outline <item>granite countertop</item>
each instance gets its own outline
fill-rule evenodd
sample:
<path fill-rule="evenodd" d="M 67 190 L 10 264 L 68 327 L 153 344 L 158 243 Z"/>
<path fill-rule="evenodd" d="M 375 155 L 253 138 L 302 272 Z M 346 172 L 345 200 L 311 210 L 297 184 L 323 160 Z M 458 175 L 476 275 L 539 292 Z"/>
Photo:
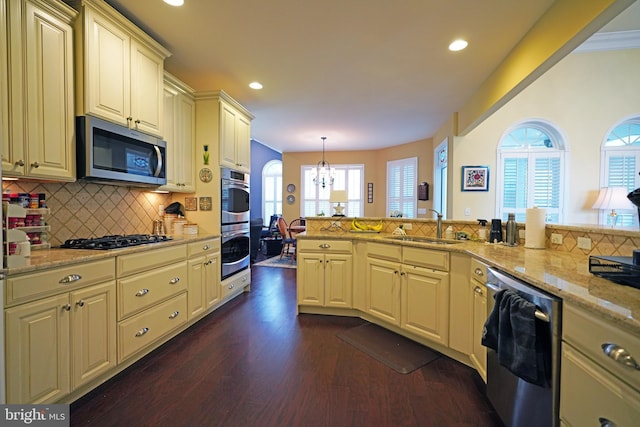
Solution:
<path fill-rule="evenodd" d="M 201 234 L 193 236 L 187 235 L 175 237 L 171 240 L 160 242 L 115 249 L 103 250 L 55 248 L 40 250 L 35 250 L 31 252 L 31 256 L 26 259 L 26 265 L 7 268 L 5 271 L 9 277 L 14 275 L 69 265 L 84 263 L 112 257 L 179 245 L 219 237 L 218 235 Z"/>
<path fill-rule="evenodd" d="M 579 255 L 548 249 L 529 249 L 522 246 L 511 247 L 499 244 L 492 244 L 469 241 L 446 245 L 389 239 L 390 234 L 331 232 L 297 235 L 302 239 L 316 239 L 320 238 L 377 241 L 386 243 L 445 250 L 452 252 L 464 252 L 487 264 L 560 298 L 564 301 L 598 313 L 605 318 L 631 333 L 640 336 L 640 289 L 620 285 L 591 274 L 588 267 L 589 255 Z"/>

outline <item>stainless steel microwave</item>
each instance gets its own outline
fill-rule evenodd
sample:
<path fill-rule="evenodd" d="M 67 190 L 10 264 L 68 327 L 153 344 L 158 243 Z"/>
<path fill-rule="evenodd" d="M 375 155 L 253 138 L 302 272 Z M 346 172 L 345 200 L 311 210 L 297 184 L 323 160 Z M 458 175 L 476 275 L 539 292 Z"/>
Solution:
<path fill-rule="evenodd" d="M 101 119 L 89 115 L 76 117 L 76 139 L 77 175 L 78 179 L 135 187 L 154 187 L 166 184 L 166 142 L 156 137 Z"/>

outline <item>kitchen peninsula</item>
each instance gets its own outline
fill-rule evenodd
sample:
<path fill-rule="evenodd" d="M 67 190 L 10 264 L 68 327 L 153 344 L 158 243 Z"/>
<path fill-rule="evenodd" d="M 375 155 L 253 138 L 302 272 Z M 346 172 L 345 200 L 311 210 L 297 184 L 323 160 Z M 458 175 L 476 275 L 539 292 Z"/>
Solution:
<path fill-rule="evenodd" d="M 554 248 L 547 243 L 547 249 L 527 249 L 521 244 L 515 247 L 474 241 L 450 241 L 434 238 L 435 221 L 387 218 L 358 219 L 358 223 L 372 225 L 384 220 L 382 233 L 351 232 L 348 218 L 318 218 L 306 218 L 307 232 L 298 236 L 298 312 L 360 317 L 437 350 L 450 357 L 475 368 L 486 381 L 486 351 L 480 344 L 482 326 L 486 319 L 487 293 L 483 282 L 487 267 L 492 267 L 562 299 L 561 341 L 561 360 L 557 361 L 561 377 L 559 389 L 559 419 L 567 425 L 587 425 L 599 419 L 615 420 L 616 425 L 632 425 L 640 416 L 640 380 L 637 375 L 640 352 L 640 289 L 619 285 L 591 274 L 589 270 L 589 253 L 574 253 L 572 245 Z M 596 241 L 602 243 L 601 251 L 614 251 L 611 241 L 616 243 L 616 254 L 630 255 L 632 247 L 637 247 L 640 233 L 627 230 L 598 229 L 594 227 L 565 227 L 553 225 L 546 231 L 565 232 L 567 241 L 577 235 L 609 234 L 608 238 Z M 398 238 L 391 233 L 399 224 L 411 224 L 411 235 L 430 237 L 432 242 Z M 457 229 L 470 228 L 474 223 L 449 221 Z M 596 244 L 590 252 L 602 255 Z"/>

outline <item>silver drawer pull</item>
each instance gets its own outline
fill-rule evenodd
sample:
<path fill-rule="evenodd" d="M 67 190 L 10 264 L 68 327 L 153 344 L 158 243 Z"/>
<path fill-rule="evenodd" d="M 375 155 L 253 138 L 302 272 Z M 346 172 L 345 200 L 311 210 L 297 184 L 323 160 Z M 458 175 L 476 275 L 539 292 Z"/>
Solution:
<path fill-rule="evenodd" d="M 598 420 L 600 424 L 601 427 L 616 427 L 616 424 L 613 422 L 603 417 L 600 417 Z"/>
<path fill-rule="evenodd" d="M 229 284 L 228 286 L 228 290 L 229 288 L 230 290 L 234 288 L 235 286 L 235 284 Z"/>
<path fill-rule="evenodd" d="M 149 330 L 149 328 L 147 327 L 145 327 L 136 332 L 135 336 L 138 337 L 140 337 L 146 334 Z"/>
<path fill-rule="evenodd" d="M 319 245 L 319 248 L 323 249 L 327 249 L 331 247 L 330 244 L 324 243 Z"/>
<path fill-rule="evenodd" d="M 210 245 L 209 244 L 205 244 L 202 248 L 204 251 L 205 249 L 205 251 L 210 249 Z"/>
<path fill-rule="evenodd" d="M 81 280 L 82 276 L 81 276 L 77 274 L 71 274 L 59 280 L 59 283 L 62 284 L 67 284 L 75 282 Z"/>
<path fill-rule="evenodd" d="M 135 296 L 140 297 L 145 295 L 149 293 L 149 289 L 145 288 L 143 288 L 136 292 Z"/>
<path fill-rule="evenodd" d="M 169 284 L 173 285 L 178 283 L 180 280 L 180 278 L 179 277 L 175 277 L 169 281 Z"/>
<path fill-rule="evenodd" d="M 169 315 L 169 319 L 174 319 L 179 315 L 179 311 L 175 311 Z"/>
<path fill-rule="evenodd" d="M 477 287 L 474 287 L 474 292 L 479 295 L 481 296 L 483 295 L 483 291 L 479 286 L 475 286 Z"/>
<path fill-rule="evenodd" d="M 479 276 L 483 276 L 484 274 L 481 268 L 477 268 L 474 270 L 474 274 L 478 275 Z"/>
<path fill-rule="evenodd" d="M 621 347 L 615 344 L 611 343 L 602 343 L 602 349 L 605 354 L 617 362 L 635 370 L 640 370 L 640 366 L 634 359 L 628 351 Z"/>

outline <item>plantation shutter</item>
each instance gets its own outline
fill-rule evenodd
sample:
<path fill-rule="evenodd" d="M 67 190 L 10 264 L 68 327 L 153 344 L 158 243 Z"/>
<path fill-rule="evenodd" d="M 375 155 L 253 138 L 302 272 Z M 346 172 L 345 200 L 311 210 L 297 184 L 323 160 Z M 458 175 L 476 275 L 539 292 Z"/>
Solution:
<path fill-rule="evenodd" d="M 607 186 L 612 187 L 616 187 L 621 186 L 626 187 L 628 191 L 633 191 L 637 186 L 636 181 L 637 171 L 636 173 L 637 155 L 631 152 L 626 154 L 610 152 L 608 156 L 607 167 Z M 616 224 L 623 227 L 629 227 L 634 225 L 635 212 L 633 210 L 616 210 L 618 216 Z"/>
<path fill-rule="evenodd" d="M 399 211 L 404 217 L 415 218 L 417 213 L 417 158 L 410 158 L 387 162 L 387 208 L 388 212 Z"/>

